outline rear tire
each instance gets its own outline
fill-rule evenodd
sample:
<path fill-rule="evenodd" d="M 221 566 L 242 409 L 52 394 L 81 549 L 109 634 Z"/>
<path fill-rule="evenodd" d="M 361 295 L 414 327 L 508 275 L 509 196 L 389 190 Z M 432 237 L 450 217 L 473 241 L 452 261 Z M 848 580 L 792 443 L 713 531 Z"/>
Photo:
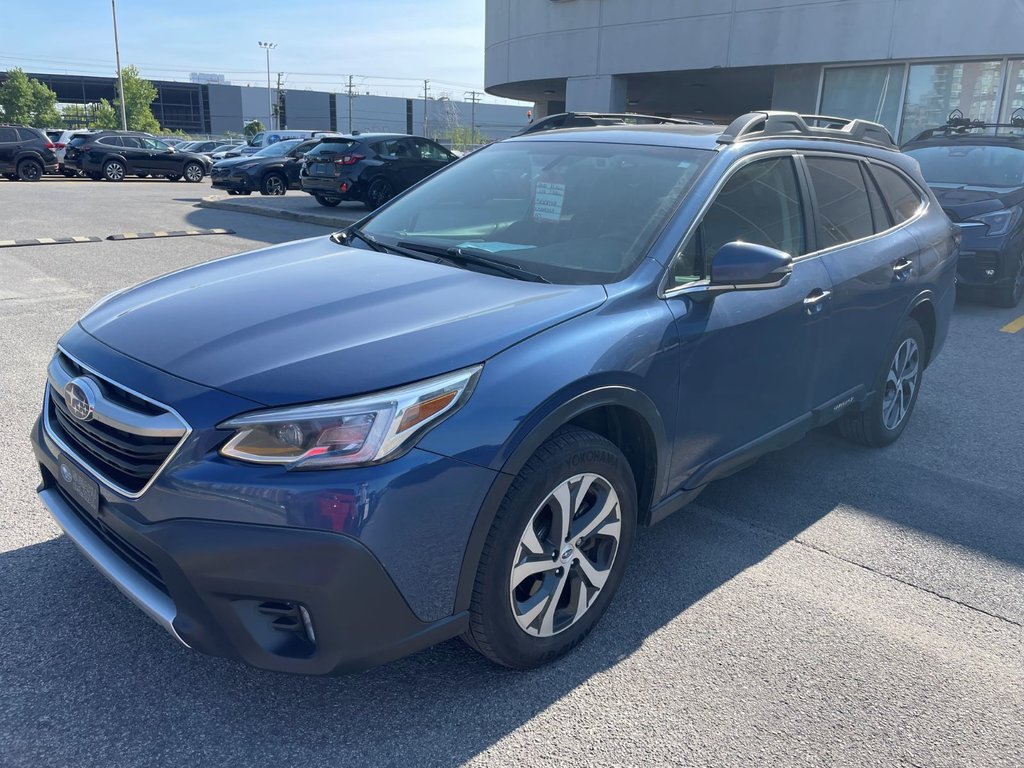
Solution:
<path fill-rule="evenodd" d="M 321 205 L 327 207 L 335 207 L 340 204 L 341 200 L 336 198 L 328 198 L 321 195 L 314 195 L 315 200 Z"/>
<path fill-rule="evenodd" d="M 1024 251 L 1018 257 L 1013 281 L 1008 285 L 993 289 L 990 299 L 991 303 L 999 307 L 1010 308 L 1017 307 L 1024 295 Z"/>
<path fill-rule="evenodd" d="M 166 177 L 169 181 L 176 182 L 180 180 L 182 175 L 178 174 L 167 174 Z"/>
<path fill-rule="evenodd" d="M 547 663 L 569 652 L 588 635 L 610 603 L 626 569 L 636 526 L 636 490 L 630 465 L 615 445 L 601 436 L 575 427 L 564 427 L 547 440 L 527 462 L 512 483 L 497 512 L 481 555 L 470 604 L 470 627 L 464 639 L 494 663 L 522 670 Z"/>
<path fill-rule="evenodd" d="M 42 164 L 38 160 L 27 158 L 20 161 L 17 166 L 17 178 L 23 181 L 36 182 L 40 180 L 44 171 Z"/>
<path fill-rule="evenodd" d="M 260 186 L 260 194 L 266 196 L 280 196 L 286 194 L 288 187 L 287 179 L 281 174 L 275 172 L 267 173 L 262 180 Z"/>
<path fill-rule="evenodd" d="M 368 188 L 363 202 L 365 207 L 370 210 L 374 210 L 382 206 L 395 196 L 394 188 L 388 180 L 379 176 L 371 182 Z"/>
<path fill-rule="evenodd" d="M 884 364 L 874 383 L 874 396 L 865 409 L 844 415 L 838 422 L 839 431 L 845 438 L 869 447 L 883 447 L 892 443 L 901 435 L 910 419 L 919 393 L 925 361 L 925 343 L 922 330 L 916 321 L 908 318 L 900 328 L 895 340 L 887 353 Z"/>
<path fill-rule="evenodd" d="M 126 170 L 125 166 L 121 161 L 115 160 L 109 160 L 104 164 L 102 174 L 105 180 L 113 182 L 119 182 L 123 181 L 126 175 Z"/>
<path fill-rule="evenodd" d="M 89 172 L 87 175 L 90 180 L 96 181 L 100 181 L 103 177 L 101 173 L 93 172 Z"/>

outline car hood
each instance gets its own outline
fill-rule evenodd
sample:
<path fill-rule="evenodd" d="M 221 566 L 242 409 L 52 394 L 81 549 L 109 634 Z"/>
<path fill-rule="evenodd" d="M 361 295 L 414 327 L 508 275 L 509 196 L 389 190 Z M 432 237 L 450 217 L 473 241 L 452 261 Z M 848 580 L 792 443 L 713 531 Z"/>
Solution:
<path fill-rule="evenodd" d="M 953 185 L 931 184 L 931 188 L 943 209 L 953 221 L 963 221 L 977 215 L 1019 204 L 1024 202 L 1024 188 L 999 188 Z"/>
<path fill-rule="evenodd" d="M 282 160 L 283 158 L 279 157 L 275 158 L 268 158 L 248 156 L 240 156 L 238 157 L 233 157 L 220 159 L 216 161 L 216 165 L 220 168 L 226 168 L 249 162 L 258 161 Z"/>
<path fill-rule="evenodd" d="M 103 343 L 135 359 L 185 379 L 269 405 L 277 405 L 330 399 L 380 390 L 479 363 L 527 337 L 601 305 L 608 297 L 602 286 L 563 286 L 520 281 L 405 257 L 342 246 L 323 236 L 214 261 L 162 276 L 108 299 L 80 320 L 83 329 Z"/>

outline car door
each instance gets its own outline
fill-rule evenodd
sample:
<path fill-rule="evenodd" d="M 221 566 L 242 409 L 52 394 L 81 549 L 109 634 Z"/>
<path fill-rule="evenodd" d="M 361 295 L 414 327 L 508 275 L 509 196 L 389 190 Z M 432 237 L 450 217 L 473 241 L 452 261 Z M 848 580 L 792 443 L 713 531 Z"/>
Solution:
<path fill-rule="evenodd" d="M 15 173 L 14 159 L 19 143 L 19 138 L 15 128 L 9 127 L 0 127 L 0 172 L 7 173 Z"/>
<path fill-rule="evenodd" d="M 313 141 L 303 142 L 292 149 L 285 158 L 283 169 L 287 177 L 289 188 L 300 188 L 300 173 L 304 156 L 311 149 L 319 143 L 318 139 Z"/>
<path fill-rule="evenodd" d="M 386 162 L 386 170 L 389 177 L 397 186 L 396 192 L 401 191 L 423 178 L 419 155 L 419 151 L 412 139 L 400 138 L 383 142 L 384 148 L 387 154 L 382 157 Z"/>
<path fill-rule="evenodd" d="M 686 239 L 670 270 L 666 299 L 674 316 L 680 351 L 679 404 L 673 443 L 673 487 L 696 487 L 736 469 L 756 453 L 783 445 L 802 435 L 810 425 L 810 412 L 819 395 L 820 355 L 831 315 L 825 297 L 831 288 L 827 272 L 817 257 L 805 255 L 808 248 L 806 198 L 793 157 L 784 152 L 739 161 Z M 762 244 L 793 255 L 792 274 L 780 287 L 757 290 L 738 290 L 711 296 L 706 290 L 706 280 L 715 254 L 722 245 L 735 241 Z"/>
<path fill-rule="evenodd" d="M 416 146 L 420 161 L 417 173 L 417 181 L 430 175 L 454 160 L 454 156 L 440 145 L 427 139 L 417 137 L 413 140 Z"/>
<path fill-rule="evenodd" d="M 183 164 L 180 154 L 172 150 L 170 146 L 161 141 L 146 137 L 140 137 L 146 157 L 147 172 L 163 175 L 170 174 L 181 174 Z"/>
<path fill-rule="evenodd" d="M 116 140 L 118 147 L 116 151 L 124 157 L 130 173 L 149 173 L 153 171 L 149 154 L 144 148 L 140 138 L 133 136 L 120 136 L 102 140 L 106 144 L 111 144 Z"/>
<path fill-rule="evenodd" d="M 909 229 L 894 224 L 864 161 L 856 157 L 822 153 L 806 153 L 801 161 L 806 170 L 814 206 L 814 236 L 817 250 L 833 284 L 830 300 L 833 308 L 829 342 L 824 349 L 825 398 L 859 394 L 872 384 L 882 364 L 890 342 L 918 289 L 920 269 L 918 243 Z"/>

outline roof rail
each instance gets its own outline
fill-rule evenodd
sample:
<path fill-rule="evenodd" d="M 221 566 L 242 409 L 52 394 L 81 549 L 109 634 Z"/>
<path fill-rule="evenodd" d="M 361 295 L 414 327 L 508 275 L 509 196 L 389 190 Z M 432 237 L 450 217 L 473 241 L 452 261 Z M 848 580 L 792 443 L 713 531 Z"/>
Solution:
<path fill-rule="evenodd" d="M 865 120 L 819 115 L 801 115 L 794 112 L 760 111 L 745 114 L 735 119 L 717 139 L 718 143 L 729 144 L 740 141 L 783 136 L 792 137 L 803 136 L 813 138 L 834 139 L 872 144 L 890 149 L 898 148 L 891 134 L 883 125 Z"/>

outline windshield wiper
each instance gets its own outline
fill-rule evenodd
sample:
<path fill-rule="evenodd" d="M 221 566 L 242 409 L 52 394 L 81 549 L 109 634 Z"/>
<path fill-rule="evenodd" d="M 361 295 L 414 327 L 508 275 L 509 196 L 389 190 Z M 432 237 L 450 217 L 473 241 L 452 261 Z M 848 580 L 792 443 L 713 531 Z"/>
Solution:
<path fill-rule="evenodd" d="M 385 245 L 374 238 L 361 232 L 358 228 L 352 226 L 334 233 L 329 237 L 333 242 L 344 245 L 346 240 L 354 238 L 360 240 L 375 252 L 384 253 L 391 253 L 421 260 L 437 263 L 441 259 L 433 258 L 427 258 L 424 254 L 408 249 L 395 246 Z"/>
<path fill-rule="evenodd" d="M 457 265 L 473 265 L 485 267 L 506 276 L 525 281 L 545 283 L 551 282 L 537 273 L 530 272 L 515 264 L 492 258 L 460 246 L 450 247 L 437 246 L 415 242 L 399 242 L 399 246 L 418 250 L 422 252 L 438 256 L 442 259 Z"/>

